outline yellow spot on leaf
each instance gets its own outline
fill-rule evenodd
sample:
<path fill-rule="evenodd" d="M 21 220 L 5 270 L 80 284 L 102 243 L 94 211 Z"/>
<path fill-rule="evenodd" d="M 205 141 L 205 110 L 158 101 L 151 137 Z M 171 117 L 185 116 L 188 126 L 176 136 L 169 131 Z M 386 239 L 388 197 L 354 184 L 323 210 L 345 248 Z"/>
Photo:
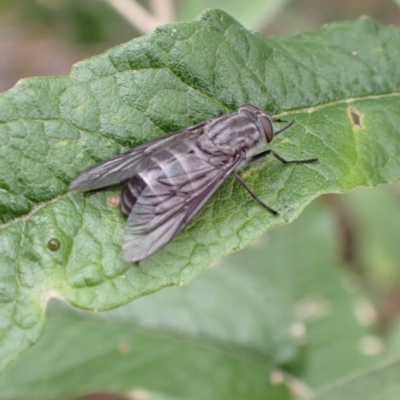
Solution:
<path fill-rule="evenodd" d="M 110 196 L 108 199 L 108 204 L 112 206 L 113 207 L 118 207 L 120 203 L 120 196 L 118 195 L 114 195 L 116 196 Z"/>
<path fill-rule="evenodd" d="M 118 352 L 122 354 L 126 354 L 130 352 L 131 351 L 131 347 L 130 343 L 125 341 L 121 341 L 118 345 Z"/>
<path fill-rule="evenodd" d="M 250 168 L 245 170 L 241 175 L 242 178 L 244 179 L 249 178 L 256 170 L 257 172 L 257 168 L 252 167 Z"/>

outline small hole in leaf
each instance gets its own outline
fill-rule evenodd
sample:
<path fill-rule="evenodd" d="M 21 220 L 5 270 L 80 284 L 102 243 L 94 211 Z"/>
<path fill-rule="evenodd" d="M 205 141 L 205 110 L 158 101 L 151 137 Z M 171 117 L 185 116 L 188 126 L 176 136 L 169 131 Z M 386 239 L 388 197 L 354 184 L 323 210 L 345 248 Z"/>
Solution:
<path fill-rule="evenodd" d="M 54 252 L 59 250 L 60 246 L 61 245 L 59 240 L 55 238 L 53 238 L 48 241 L 47 246 L 49 249 L 50 250 Z"/>
<path fill-rule="evenodd" d="M 349 116 L 352 123 L 355 127 L 359 128 L 363 128 L 363 122 L 362 124 L 363 115 L 361 112 L 356 109 L 352 107 L 349 107 L 348 110 Z"/>

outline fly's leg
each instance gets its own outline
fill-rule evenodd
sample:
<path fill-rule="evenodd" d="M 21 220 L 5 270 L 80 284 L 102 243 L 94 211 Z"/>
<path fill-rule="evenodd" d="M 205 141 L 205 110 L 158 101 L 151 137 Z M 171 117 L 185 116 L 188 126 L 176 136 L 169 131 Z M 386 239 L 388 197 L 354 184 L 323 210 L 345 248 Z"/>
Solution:
<path fill-rule="evenodd" d="M 275 216 L 279 216 L 279 213 L 267 205 L 260 199 L 256 196 L 256 195 L 242 178 L 235 172 L 233 174 L 234 176 L 248 192 L 252 197 L 255 200 L 263 207 Z"/>
<path fill-rule="evenodd" d="M 291 160 L 289 161 L 285 159 L 278 154 L 274 151 L 270 149 L 253 156 L 250 160 L 250 162 L 253 162 L 270 154 L 271 154 L 277 159 L 283 163 L 286 164 L 302 164 L 318 162 L 320 160 L 317 158 L 302 160 Z"/>
<path fill-rule="evenodd" d="M 272 150 L 270 149 L 253 156 L 250 160 L 251 163 L 270 154 L 280 161 L 285 164 L 302 164 L 318 162 L 320 160 L 317 158 L 302 160 L 292 160 L 288 161 Z M 262 206 L 275 216 L 279 216 L 279 213 L 267 205 L 260 199 L 259 199 L 243 179 L 234 171 L 234 176 L 242 185 L 248 192 L 252 197 L 254 199 Z"/>
<path fill-rule="evenodd" d="M 110 185 L 101 187 L 101 188 L 92 189 L 84 192 L 84 196 L 90 196 L 93 194 L 104 191 L 110 189 L 118 187 L 120 187 L 126 184 L 127 180 L 125 180 L 125 181 Z"/>

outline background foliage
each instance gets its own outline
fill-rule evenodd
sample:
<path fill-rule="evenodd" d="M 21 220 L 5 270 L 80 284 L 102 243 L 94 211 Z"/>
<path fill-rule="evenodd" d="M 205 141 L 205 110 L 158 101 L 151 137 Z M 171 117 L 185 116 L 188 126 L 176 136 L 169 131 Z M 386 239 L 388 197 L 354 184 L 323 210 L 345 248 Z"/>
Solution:
<path fill-rule="evenodd" d="M 313 202 L 296 222 L 269 232 L 251 247 L 224 259 L 186 286 L 165 289 L 108 313 L 78 313 L 57 302 L 50 302 L 45 331 L 39 343 L 6 369 L 0 379 L 1 398 L 71 398 L 81 394 L 106 391 L 156 398 L 250 398 L 287 399 L 295 397 L 359 399 L 398 398 L 398 347 L 397 306 L 399 277 L 398 236 L 398 188 L 393 185 L 372 189 L 360 188 L 340 197 L 331 195 Z M 2 199 L 2 250 L 2 302 L 17 298 L 17 313 L 12 314 L 7 306 L 1 308 L 4 329 L 10 320 L 15 330 L 3 329 L 3 361 L 14 359 L 20 351 L 36 341 L 42 327 L 44 306 L 49 297 L 62 297 L 84 308 L 103 309 L 125 303 L 131 298 L 168 284 L 187 281 L 209 262 L 201 251 L 199 258 L 183 273 L 175 258 L 164 258 L 142 272 L 114 263 L 120 249 L 116 237 L 124 222 L 117 212 L 104 207 L 106 195 L 97 196 L 86 210 L 86 224 L 92 228 L 101 217 L 109 238 L 100 231 L 100 241 L 109 244 L 108 270 L 102 272 L 103 258 L 92 259 L 90 270 L 73 257 L 65 269 L 65 241 L 60 252 L 42 252 L 49 235 L 72 237 L 83 208 L 80 196 L 63 198 L 66 186 L 75 172 L 64 168 L 74 159 L 74 150 L 65 153 L 63 146 L 47 160 L 56 179 L 45 186 L 36 180 L 49 178 L 32 166 L 41 164 L 44 142 L 54 152 L 62 139 L 72 141 L 84 133 L 86 144 L 82 166 L 159 133 L 185 126 L 247 101 L 296 118 L 297 125 L 273 147 L 289 159 L 301 145 L 302 152 L 322 158 L 317 170 L 300 168 L 286 176 L 283 167 L 270 160 L 244 173 L 259 193 L 274 200 L 277 187 L 285 188 L 276 202 L 285 209 L 285 217 L 291 221 L 308 201 L 321 192 L 346 190 L 356 185 L 398 180 L 397 154 L 398 118 L 398 29 L 384 28 L 366 19 L 354 23 L 334 24 L 324 30 L 295 38 L 267 40 L 231 26 L 230 36 L 240 52 L 240 39 L 257 46 L 243 71 L 259 71 L 265 59 L 269 60 L 264 91 L 242 72 L 240 81 L 225 70 L 220 75 L 236 85 L 207 85 L 206 68 L 188 58 L 170 57 L 181 73 L 190 65 L 197 66 L 197 80 L 189 79 L 190 87 L 205 90 L 200 106 L 193 101 L 189 120 L 185 111 L 188 103 L 176 101 L 172 110 L 167 108 L 171 93 L 158 97 L 150 118 L 162 131 L 147 130 L 145 122 L 123 110 L 103 132 L 113 132 L 113 136 L 99 137 L 105 123 L 95 126 L 113 101 L 98 102 L 106 90 L 109 99 L 115 100 L 107 76 L 124 76 L 113 73 L 103 57 L 78 64 L 72 77 L 26 81 L 2 97 L 2 121 L 12 128 L 2 132 L 7 175 L 25 196 Z M 71 10 L 54 23 L 58 8 L 34 1 L 25 15 L 25 26 L 43 26 L 43 20 L 62 36 L 63 26 L 76 43 L 98 43 L 121 26 L 114 43 L 129 39 L 128 24 L 123 25 L 117 15 L 97 4 L 58 3 Z M 227 184 L 191 232 L 203 238 L 201 229 L 214 230 L 207 220 L 210 215 L 226 238 L 210 259 L 245 243 L 275 221 L 262 214 L 241 189 Z M 29 233 L 17 253 L 25 262 L 16 264 L 13 241 L 21 236 L 13 221 L 29 212 L 33 215 L 23 226 Z M 246 210 L 243 221 L 253 221 L 243 232 L 233 223 L 236 240 L 227 227 L 236 219 L 227 219 L 237 208 Z M 181 42 L 200 45 L 205 38 L 190 41 L 190 29 L 197 33 L 194 24 L 178 27 Z M 150 53 L 151 41 L 143 40 L 141 50 L 146 49 L 151 68 L 166 62 L 157 52 Z M 96 255 L 99 249 L 89 235 L 79 237 L 83 249 Z M 129 44 L 109 53 L 121 64 L 131 48 Z M 362 127 L 352 125 L 350 106 L 361 116 Z M 260 24 L 257 15 L 246 16 L 245 25 Z M 62 110 L 55 123 L 39 121 Z M 228 51 L 215 58 L 233 65 Z M 122 285 L 114 277 L 126 277 L 125 272 L 135 278 Z M 23 148 L 24 168 L 7 169 L 19 163 Z M 77 130 L 56 125 L 65 120 Z M 36 206 L 50 202 L 41 214 Z M 4 12 L 17 14 L 10 3 Z M 186 246 L 187 236 L 174 246 Z M 136 96 L 132 86 L 128 87 L 133 102 Z M 53 100 L 61 94 L 60 109 Z M 159 37 L 168 33 L 168 29 L 159 30 Z M 51 233 L 43 227 L 59 227 Z M 174 83 L 171 89 L 185 91 Z M 29 141 L 29 131 L 38 133 Z M 143 282 L 157 282 L 150 288 Z M 165 85 L 169 78 L 155 83 Z"/>

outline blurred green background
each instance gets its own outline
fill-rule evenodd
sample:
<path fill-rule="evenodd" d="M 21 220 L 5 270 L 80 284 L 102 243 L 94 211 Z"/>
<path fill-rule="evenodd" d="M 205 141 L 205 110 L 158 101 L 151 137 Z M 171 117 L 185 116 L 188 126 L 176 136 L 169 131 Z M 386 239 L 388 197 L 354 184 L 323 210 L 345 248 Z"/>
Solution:
<path fill-rule="evenodd" d="M 329 22 L 354 19 L 367 14 L 383 24 L 400 25 L 400 10 L 395 1 L 383 0 L 339 0 L 335 1 L 303 0 L 238 1 L 234 0 L 197 1 L 159 0 L 134 2 L 129 0 L 1 0 L 0 5 L 0 92 L 8 90 L 20 79 L 31 76 L 58 75 L 68 74 L 74 62 L 101 53 L 111 47 L 152 31 L 156 25 L 176 21 L 188 21 L 194 18 L 205 8 L 221 8 L 232 15 L 247 28 L 259 31 L 267 35 L 282 35 L 289 36 L 306 31 L 312 31 Z M 393 339 L 400 312 L 400 184 L 394 184 L 372 188 L 359 188 L 343 195 L 334 194 L 321 197 L 309 206 L 310 210 L 300 217 L 301 229 L 296 229 L 296 235 L 315 229 L 316 212 L 322 225 L 327 220 L 329 229 L 334 231 L 330 238 L 332 245 L 330 267 L 338 269 L 346 278 L 342 285 L 351 293 L 362 293 L 368 299 L 357 316 L 361 324 L 371 326 L 376 339 L 375 346 L 360 347 L 360 353 L 376 355 L 387 350 L 386 341 L 389 336 Z M 248 265 L 263 266 L 268 255 L 254 249 L 266 248 L 271 238 L 269 233 L 257 241 L 254 246 L 239 253 L 243 263 Z M 311 247 L 303 251 L 315 253 L 315 260 L 319 258 L 324 249 L 319 246 L 314 247 L 307 242 Z M 273 247 L 285 254 L 285 235 L 279 234 L 283 245 Z M 280 269 L 279 257 L 275 255 L 273 268 Z M 228 258 L 221 263 L 231 265 L 236 262 Z M 324 274 L 320 275 L 321 284 L 324 285 Z M 289 235 L 288 227 L 281 227 L 278 231 L 286 229 Z M 318 287 L 318 281 L 314 280 L 313 285 Z"/>
<path fill-rule="evenodd" d="M 7 90 L 15 84 L 19 79 L 30 76 L 60 75 L 68 74 L 74 63 L 85 58 L 98 54 L 111 47 L 152 31 L 158 25 L 175 21 L 190 21 L 200 14 L 205 8 L 221 8 L 230 14 L 247 28 L 259 31 L 267 35 L 280 35 L 291 36 L 301 32 L 314 30 L 328 22 L 358 18 L 362 15 L 369 15 L 384 24 L 399 24 L 400 12 L 395 2 L 390 0 L 339 0 L 335 1 L 307 0 L 219 0 L 210 1 L 202 0 L 145 0 L 139 1 L 122 0 L 0 0 L 0 92 Z"/>

